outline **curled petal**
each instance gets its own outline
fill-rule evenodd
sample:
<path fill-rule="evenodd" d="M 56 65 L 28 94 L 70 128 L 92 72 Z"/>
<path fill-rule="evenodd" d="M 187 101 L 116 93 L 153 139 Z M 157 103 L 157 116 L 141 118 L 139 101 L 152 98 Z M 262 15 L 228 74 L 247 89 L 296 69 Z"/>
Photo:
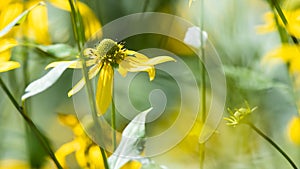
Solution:
<path fill-rule="evenodd" d="M 112 98 L 112 94 L 113 86 L 112 87 L 113 81 L 113 68 L 108 64 L 104 64 L 99 76 L 97 87 L 96 96 L 96 103 L 99 116 L 100 115 L 104 114 L 108 108 L 111 102 Z"/>
<path fill-rule="evenodd" d="M 4 62 L 0 62 L 0 72 L 5 72 L 10 70 L 15 69 L 21 66 L 20 65 L 18 62 L 10 61 L 6 61 Z"/>
<path fill-rule="evenodd" d="M 75 94 L 82 89 L 85 84 L 85 80 L 83 77 L 68 93 L 68 97 L 70 97 Z M 94 66 L 90 69 L 88 73 L 89 79 L 91 79 L 96 76 L 99 71 L 101 67 L 101 65 L 96 65 Z"/>
<path fill-rule="evenodd" d="M 166 62 L 173 61 L 175 62 L 176 60 L 171 57 L 167 56 L 159 56 L 157 57 L 156 57 L 149 59 L 150 60 L 145 63 L 148 65 L 155 65 Z"/>
<path fill-rule="evenodd" d="M 59 162 L 62 166 L 63 168 L 67 168 L 66 159 L 65 159 L 67 155 L 68 155 L 76 151 L 80 145 L 79 144 L 78 142 L 74 140 L 75 141 L 69 142 L 67 143 L 62 145 L 55 153 L 56 156 Z"/>

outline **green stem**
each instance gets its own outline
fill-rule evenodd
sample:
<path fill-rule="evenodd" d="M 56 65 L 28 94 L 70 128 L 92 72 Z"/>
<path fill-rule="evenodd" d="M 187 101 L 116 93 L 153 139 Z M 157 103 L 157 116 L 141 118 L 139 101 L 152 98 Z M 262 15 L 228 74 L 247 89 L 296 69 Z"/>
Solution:
<path fill-rule="evenodd" d="M 203 30 L 204 32 L 204 0 L 201 0 L 200 7 L 201 11 L 200 24 L 200 39 L 201 45 L 200 49 L 202 61 L 201 66 L 201 87 L 202 85 L 201 94 L 201 124 L 204 124 L 206 119 L 207 114 L 206 113 L 206 79 L 205 60 L 205 53 L 204 38 L 202 32 Z M 203 169 L 204 167 L 205 155 L 205 142 L 199 145 L 199 157 L 200 169 Z"/>
<path fill-rule="evenodd" d="M 55 156 L 51 148 L 44 139 L 41 132 L 39 130 L 33 122 L 26 114 L 24 111 L 24 107 L 20 106 L 9 90 L 6 86 L 2 79 L 0 77 L 0 85 L 1 87 L 7 95 L 15 107 L 26 122 L 29 126 L 30 128 L 33 132 L 44 149 L 48 154 L 50 157 L 54 162 L 58 169 L 63 169 L 62 167 Z"/>
<path fill-rule="evenodd" d="M 245 123 L 247 124 L 256 132 L 268 142 L 284 157 L 289 163 L 292 167 L 294 169 L 298 169 L 296 165 L 292 160 L 278 145 L 270 138 L 266 135 L 264 133 L 251 123 Z"/>
<path fill-rule="evenodd" d="M 149 2 L 149 0 L 145 0 L 145 1 L 142 12 L 146 12 Z"/>
<path fill-rule="evenodd" d="M 286 27 L 288 24 L 288 22 L 279 4 L 277 0 L 268 0 L 272 2 L 271 3 L 275 8 L 281 20 Z M 297 38 L 295 36 L 291 35 L 290 36 L 291 38 L 295 44 L 299 44 L 299 42 Z"/>
<path fill-rule="evenodd" d="M 111 125 L 113 130 L 112 135 L 112 142 L 113 150 L 117 149 L 116 148 L 117 143 L 116 140 L 116 113 L 115 109 L 114 96 L 114 91 L 112 94 L 112 104 L 111 119 Z M 114 87 L 114 79 L 113 81 L 113 89 Z M 114 77 L 114 72 L 113 75 L 112 77 Z"/>
<path fill-rule="evenodd" d="M 80 51 L 83 49 L 85 41 L 83 23 L 82 24 L 82 19 L 77 6 L 76 5 L 74 0 L 69 0 L 69 2 L 71 9 L 71 15 L 73 26 L 75 37 L 77 41 L 78 49 Z M 93 91 L 91 84 L 89 80 L 87 68 L 86 64 L 86 60 L 84 58 L 81 53 L 80 58 L 82 65 L 82 71 L 86 85 L 88 97 L 89 102 L 92 113 L 92 116 L 96 126 L 96 128 L 102 129 L 99 123 L 98 122 L 98 116 L 96 106 L 95 99 Z M 109 167 L 105 151 L 100 145 L 99 147 L 101 151 L 103 161 L 105 169 L 109 169 Z"/>

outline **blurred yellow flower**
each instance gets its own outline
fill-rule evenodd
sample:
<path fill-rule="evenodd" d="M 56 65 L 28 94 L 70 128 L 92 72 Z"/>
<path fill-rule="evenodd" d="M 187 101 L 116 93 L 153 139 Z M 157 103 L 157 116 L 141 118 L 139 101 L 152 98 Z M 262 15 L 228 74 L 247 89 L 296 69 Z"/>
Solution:
<path fill-rule="evenodd" d="M 248 115 L 250 114 L 257 109 L 257 107 L 251 108 L 250 107 L 248 103 L 249 102 L 245 102 L 246 106 L 246 108 L 243 107 L 238 109 L 235 109 L 235 111 L 232 111 L 232 110 L 228 108 L 228 111 L 230 115 L 229 117 L 225 117 L 224 120 L 228 121 L 227 122 L 226 124 L 229 126 L 233 126 L 234 127 L 241 123 L 244 118 Z"/>
<path fill-rule="evenodd" d="M 75 116 L 70 114 L 68 115 L 59 115 L 59 118 L 62 123 L 72 129 L 74 135 L 74 139 L 73 140 L 62 145 L 55 153 L 56 156 L 58 160 L 64 169 L 65 169 L 69 168 L 66 159 L 67 156 L 73 153 L 75 153 L 75 157 L 78 164 L 80 168 L 85 169 L 99 169 L 104 168 L 103 160 L 102 159 L 102 155 L 99 146 L 91 140 L 85 132 L 81 125 Z M 141 167 L 141 163 L 137 161 L 130 161 L 121 168 L 124 169 L 138 169 Z M 54 165 L 52 168 L 51 164 L 46 165 L 48 166 L 44 166 L 44 169 L 56 168 L 55 167 Z"/>
<path fill-rule="evenodd" d="M 290 140 L 292 142 L 295 144 L 300 145 L 300 118 L 298 115 L 296 118 L 296 116 L 292 118 L 288 125 L 287 129 L 287 133 Z"/>
<path fill-rule="evenodd" d="M 0 160 L 0 169 L 30 169 L 30 166 L 28 162 L 26 161 L 19 160 L 15 159 L 2 159 L 4 160 Z"/>
<path fill-rule="evenodd" d="M 87 40 L 88 39 L 94 34 L 99 31 L 99 30 L 101 27 L 101 25 L 96 16 L 90 8 L 85 4 L 79 1 L 76 1 L 76 6 L 77 4 L 80 13 L 82 17 L 85 32 L 85 36 Z M 50 0 L 48 1 L 56 7 L 70 12 L 71 10 L 68 0 Z"/>
<path fill-rule="evenodd" d="M 20 64 L 17 62 L 13 61 L 9 61 L 10 59 L 10 52 L 11 48 L 17 45 L 17 41 L 13 39 L 0 39 L 0 72 L 4 72 L 7 71 L 20 67 Z"/>
<path fill-rule="evenodd" d="M 285 27 L 288 33 L 296 37 L 300 38 L 300 9 L 296 9 L 298 10 L 291 11 L 287 11 L 283 10 L 283 12 L 286 18 L 288 24 L 285 26 L 281 19 L 278 19 L 279 24 L 284 27 Z M 257 27 L 257 32 L 260 33 L 266 33 L 274 31 L 277 29 L 276 26 L 276 22 L 274 16 L 275 15 L 271 12 L 267 12 L 266 14 L 265 12 L 264 18 L 265 24 Z"/>
<path fill-rule="evenodd" d="M 87 67 L 91 67 L 89 70 L 89 78 L 91 79 L 99 73 L 96 95 L 96 99 L 97 109 L 100 115 L 105 113 L 108 108 L 110 104 L 112 99 L 113 81 L 113 76 L 114 72 L 113 68 L 118 67 L 118 71 L 122 76 L 126 76 L 127 72 L 139 72 L 143 71 L 148 72 L 151 81 L 155 76 L 155 70 L 154 66 L 161 63 L 171 61 L 176 61 L 172 58 L 167 56 L 160 56 L 150 59 L 146 56 L 140 53 L 134 51 L 128 50 L 124 47 L 123 43 L 118 43 L 110 39 L 103 39 L 96 48 L 88 48 L 84 50 L 83 54 L 87 59 Z M 82 87 L 85 85 L 84 77 L 67 93 L 69 97 L 73 95 L 83 88 Z M 68 61 L 73 62 L 68 68 L 81 68 L 81 61 L 80 60 L 76 61 Z M 53 67 L 57 65 L 62 62 L 54 62 L 49 64 L 46 68 Z"/>
<path fill-rule="evenodd" d="M 263 63 L 270 61 L 272 59 L 280 59 L 286 63 L 289 63 L 290 65 L 290 71 L 294 73 L 299 73 L 300 71 L 300 45 L 299 45 L 284 44 L 279 47 L 269 52 L 264 56 Z"/>
<path fill-rule="evenodd" d="M 21 25 L 17 27 L 12 29 L 8 34 L 3 37 L 5 38 L 13 37 L 18 38 L 26 38 L 26 39 L 34 41 L 41 44 L 50 44 L 51 40 L 50 41 L 50 36 L 48 32 L 48 18 L 47 9 L 45 5 L 37 5 L 42 1 L 34 0 L 28 1 L 24 3 L 22 0 L 13 0 L 15 1 L 11 1 L 5 2 L 6 6 L 5 8 L 0 8 L 0 31 L 4 28 L 18 16 L 21 14 L 24 10 L 32 8 L 28 15 L 26 19 Z"/>

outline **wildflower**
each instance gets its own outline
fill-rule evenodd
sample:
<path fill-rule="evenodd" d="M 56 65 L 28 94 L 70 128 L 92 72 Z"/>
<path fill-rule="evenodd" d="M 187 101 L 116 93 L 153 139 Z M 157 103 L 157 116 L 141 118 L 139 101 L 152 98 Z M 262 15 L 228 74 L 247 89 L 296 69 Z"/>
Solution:
<path fill-rule="evenodd" d="M 76 1 L 76 6 L 77 4 L 80 13 L 82 17 L 84 28 L 85 34 L 85 38 L 88 39 L 96 32 L 98 32 L 101 27 L 101 25 L 96 16 L 90 8 L 85 4 L 79 1 Z M 68 0 L 49 0 L 51 4 L 58 8 L 71 12 L 71 9 Z"/>
<path fill-rule="evenodd" d="M 87 58 L 87 67 L 90 67 L 88 74 L 89 74 L 89 79 L 91 79 L 99 73 L 96 95 L 96 100 L 98 112 L 100 114 L 104 114 L 111 102 L 112 95 L 113 77 L 114 72 L 113 68 L 118 68 L 118 72 L 124 77 L 126 76 L 127 72 L 139 72 L 143 71 L 148 72 L 151 82 L 155 76 L 155 70 L 154 66 L 161 63 L 171 61 L 176 61 L 172 58 L 167 56 L 159 56 L 154 58 L 150 58 L 140 53 L 125 49 L 123 43 L 117 43 L 110 39 L 103 39 L 96 48 L 88 48 L 83 51 L 83 55 Z M 69 97 L 81 90 L 85 83 L 83 77 L 68 93 Z M 75 61 L 68 61 L 73 63 L 68 67 L 73 68 L 81 68 L 81 60 Z M 62 62 L 54 62 L 49 64 L 46 68 L 53 67 L 57 65 Z"/>
<path fill-rule="evenodd" d="M 272 59 L 280 59 L 286 63 L 287 63 L 291 64 L 289 66 L 290 71 L 296 73 L 300 71 L 300 45 L 299 45 L 284 44 L 279 47 L 267 53 L 264 57 L 263 63 L 271 60 Z"/>
<path fill-rule="evenodd" d="M 278 21 L 279 25 L 285 27 L 288 33 L 296 37 L 300 38 L 300 9 L 292 11 L 287 11 L 283 10 L 283 12 L 287 21 L 287 25 L 284 24 L 281 20 L 280 18 Z M 264 16 L 264 18 L 265 24 L 257 27 L 257 32 L 260 33 L 266 33 L 271 32 L 276 30 L 276 22 L 274 16 L 275 15 L 271 12 L 267 12 Z"/>
<path fill-rule="evenodd" d="M 75 157 L 78 164 L 80 168 L 89 169 L 97 169 L 104 168 L 104 165 L 102 159 L 102 155 L 99 146 L 88 137 L 78 120 L 74 115 L 68 114 L 70 115 L 59 115 L 59 120 L 65 125 L 71 128 L 73 132 L 74 136 L 73 140 L 62 145 L 55 153 L 56 156 L 63 168 L 68 168 L 67 162 L 66 161 L 66 157 L 71 154 L 75 152 Z M 139 162 L 135 161 L 131 161 L 124 165 L 122 169 L 132 168 L 130 169 L 140 168 L 141 164 Z M 46 169 L 51 168 L 50 165 L 43 167 Z"/>
<path fill-rule="evenodd" d="M 9 61 L 10 59 L 10 52 L 11 48 L 17 45 L 17 41 L 13 39 L 0 39 L 0 72 L 4 72 L 20 67 L 20 64 L 17 62 L 13 61 Z"/>
<path fill-rule="evenodd" d="M 223 118 L 229 122 L 225 123 L 230 126 L 234 126 L 234 127 L 239 124 L 241 123 L 241 122 L 244 118 L 258 108 L 256 107 L 255 107 L 251 109 L 248 103 L 246 102 L 245 101 L 246 107 L 247 108 L 241 108 L 237 109 L 236 108 L 234 112 L 228 108 L 228 111 L 230 115 L 229 117 L 228 117 Z"/>
<path fill-rule="evenodd" d="M 300 118 L 298 115 L 297 117 L 293 117 L 289 123 L 287 129 L 287 133 L 289 138 L 291 142 L 295 144 L 300 145 Z"/>
<path fill-rule="evenodd" d="M 20 0 L 15 0 L 17 1 L 10 1 L 6 2 L 7 4 L 4 8 L 0 8 L 0 30 L 2 30 L 16 18 L 26 9 L 30 9 L 30 11 L 27 16 L 23 23 L 17 28 L 13 28 L 9 33 L 4 36 L 4 38 L 24 38 L 35 41 L 36 42 L 42 44 L 50 44 L 51 40 L 50 41 L 50 36 L 48 32 L 48 20 L 47 9 L 45 5 L 41 5 L 40 1 L 33 0 L 28 2 L 24 3 Z"/>

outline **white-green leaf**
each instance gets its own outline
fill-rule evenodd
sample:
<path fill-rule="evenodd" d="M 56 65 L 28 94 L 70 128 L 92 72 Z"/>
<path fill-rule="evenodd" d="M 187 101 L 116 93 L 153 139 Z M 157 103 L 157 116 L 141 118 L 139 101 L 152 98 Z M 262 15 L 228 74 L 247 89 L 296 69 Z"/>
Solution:
<path fill-rule="evenodd" d="M 18 16 L 11 22 L 5 27 L 0 31 L 0 38 L 7 34 L 13 27 L 20 24 L 24 21 L 31 10 L 40 5 L 46 5 L 42 2 L 39 3 L 31 7 L 30 9 L 26 10 Z"/>
<path fill-rule="evenodd" d="M 144 148 L 145 138 L 144 140 L 145 132 L 145 124 L 146 116 L 152 109 L 153 108 L 149 108 L 149 109 L 141 113 L 134 118 L 123 131 L 121 141 L 119 145 L 113 154 L 109 157 L 108 162 L 110 166 L 111 169 L 118 169 L 131 160 L 136 160 L 139 158 L 141 158 L 140 155 Z"/>
<path fill-rule="evenodd" d="M 75 49 L 68 45 L 64 44 L 56 44 L 52 45 L 47 45 L 49 46 L 41 45 L 37 45 L 36 48 L 54 57 L 59 58 L 63 58 L 72 56 L 76 56 L 77 55 L 77 51 Z"/>
<path fill-rule="evenodd" d="M 44 91 L 53 85 L 67 68 L 70 67 L 68 66 L 74 62 L 62 62 L 52 69 L 45 75 L 39 79 L 36 80 L 31 83 L 27 86 L 25 90 L 25 94 L 22 96 L 22 100 L 24 100 L 30 97 L 40 93 Z"/>

